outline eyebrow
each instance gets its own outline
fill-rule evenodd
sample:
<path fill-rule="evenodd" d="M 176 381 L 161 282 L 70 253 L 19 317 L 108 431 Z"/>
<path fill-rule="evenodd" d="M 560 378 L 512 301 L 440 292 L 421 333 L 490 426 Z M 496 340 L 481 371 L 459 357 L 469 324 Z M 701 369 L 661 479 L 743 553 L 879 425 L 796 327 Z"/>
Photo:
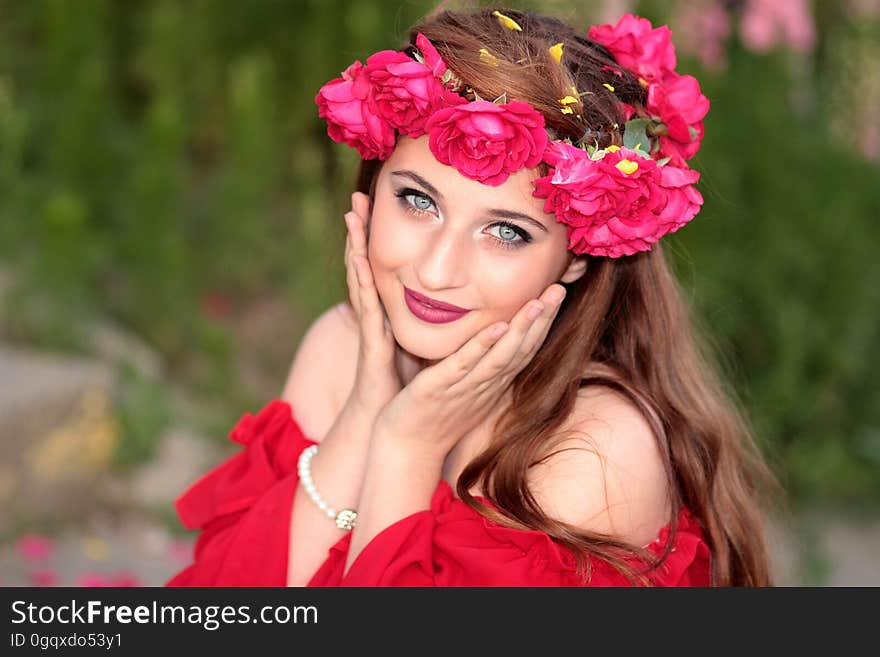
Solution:
<path fill-rule="evenodd" d="M 528 215 L 523 213 L 509 210 L 499 209 L 492 209 L 487 212 L 491 216 L 503 219 L 516 219 L 533 225 L 544 232 L 548 232 L 548 230 L 544 225 Z M 439 200 L 442 200 L 443 196 L 436 188 L 416 173 L 410 170 L 399 170 L 391 172 L 392 176 L 404 177 L 409 179 L 421 186 L 430 194 Z"/>

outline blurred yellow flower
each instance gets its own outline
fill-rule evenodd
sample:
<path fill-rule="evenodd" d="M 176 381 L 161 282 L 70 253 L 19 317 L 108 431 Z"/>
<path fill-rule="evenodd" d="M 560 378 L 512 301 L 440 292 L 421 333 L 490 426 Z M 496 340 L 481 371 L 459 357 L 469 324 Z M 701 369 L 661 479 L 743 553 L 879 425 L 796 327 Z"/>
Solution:
<path fill-rule="evenodd" d="M 522 31 L 522 29 L 518 23 L 511 18 L 507 16 L 496 10 L 492 15 L 496 17 L 502 25 L 508 29 L 516 31 Z"/>
<path fill-rule="evenodd" d="M 480 54 L 480 60 L 488 64 L 493 66 L 497 66 L 497 58 L 493 55 L 485 48 L 481 48 L 479 52 Z"/>

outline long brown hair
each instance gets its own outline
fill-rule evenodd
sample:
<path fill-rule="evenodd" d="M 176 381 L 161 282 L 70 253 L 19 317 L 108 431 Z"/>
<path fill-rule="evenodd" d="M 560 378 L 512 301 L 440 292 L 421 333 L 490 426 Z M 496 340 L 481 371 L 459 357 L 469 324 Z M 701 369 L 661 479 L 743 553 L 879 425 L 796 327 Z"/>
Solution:
<path fill-rule="evenodd" d="M 765 586 L 771 583 L 761 512 L 762 492 L 775 483 L 757 448 L 746 416 L 719 375 L 710 350 L 700 338 L 681 289 L 666 260 L 662 246 L 656 243 L 651 251 L 619 258 L 592 257 L 583 276 L 568 285 L 566 298 L 540 350 L 512 382 L 512 404 L 494 426 L 491 445 L 465 467 L 456 484 L 458 497 L 482 515 L 503 526 L 544 531 L 560 544 L 571 549 L 585 578 L 590 578 L 590 555 L 607 560 L 633 582 L 649 583 L 650 570 L 663 563 L 644 549 L 549 518 L 527 489 L 527 470 L 550 456 L 561 426 L 573 410 L 580 387 L 600 384 L 617 390 L 639 407 L 652 426 L 664 460 L 673 505 L 667 553 L 672 548 L 679 511 L 685 505 L 701 524 L 712 554 L 712 584 L 726 586 L 742 585 Z M 468 14 L 437 11 L 412 28 L 411 43 L 420 32 L 432 42 L 454 74 L 483 99 L 508 98 L 527 102 L 544 114 L 548 128 L 560 138 L 582 139 L 586 134 L 601 146 L 623 142 L 620 100 L 640 109 L 645 101 L 644 89 L 632 75 L 619 67 L 606 50 L 560 20 L 531 13 L 501 9 L 522 27 L 521 32 L 503 28 L 490 9 Z M 363 162 L 357 188 L 371 196 L 381 162 Z M 571 94 L 572 86 L 582 95 L 572 114 L 560 113 L 559 99 Z M 561 67 L 548 53 L 549 46 L 565 43 Z M 483 504 L 468 492 L 476 485 L 499 512 Z M 495 59 L 480 57 L 480 49 L 487 49 Z M 641 571 L 633 563 L 648 564 Z"/>

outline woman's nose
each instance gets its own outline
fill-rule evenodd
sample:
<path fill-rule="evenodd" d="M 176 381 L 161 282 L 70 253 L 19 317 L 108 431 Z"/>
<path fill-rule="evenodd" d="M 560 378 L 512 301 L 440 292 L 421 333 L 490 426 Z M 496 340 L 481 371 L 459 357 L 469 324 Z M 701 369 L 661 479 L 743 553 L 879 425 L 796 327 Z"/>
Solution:
<path fill-rule="evenodd" d="M 467 265 L 466 261 L 470 250 L 464 243 L 464 237 L 452 231 L 439 231 L 432 236 L 430 243 L 426 245 L 415 265 L 417 277 L 426 290 L 436 290 L 461 287 L 467 279 Z"/>

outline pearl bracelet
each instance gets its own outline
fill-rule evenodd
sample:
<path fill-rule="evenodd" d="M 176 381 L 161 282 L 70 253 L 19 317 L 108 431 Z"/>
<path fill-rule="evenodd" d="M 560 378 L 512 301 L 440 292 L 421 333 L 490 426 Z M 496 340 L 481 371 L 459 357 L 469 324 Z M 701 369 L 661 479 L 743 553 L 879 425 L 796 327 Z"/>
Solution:
<path fill-rule="evenodd" d="M 349 531 L 354 528 L 357 512 L 352 509 L 344 509 L 338 512 L 326 503 L 317 491 L 311 476 L 310 466 L 311 460 L 318 449 L 318 445 L 313 445 L 302 451 L 298 461 L 298 473 L 305 490 L 311 499 L 330 519 L 334 519 L 337 527 Z"/>

